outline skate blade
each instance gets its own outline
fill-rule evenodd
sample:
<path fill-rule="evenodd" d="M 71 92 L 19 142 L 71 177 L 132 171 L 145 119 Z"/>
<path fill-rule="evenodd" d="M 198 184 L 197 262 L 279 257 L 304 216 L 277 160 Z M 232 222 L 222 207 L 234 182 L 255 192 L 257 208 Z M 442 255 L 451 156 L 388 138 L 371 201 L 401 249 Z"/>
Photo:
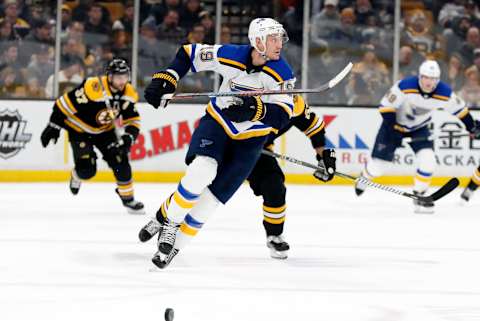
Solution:
<path fill-rule="evenodd" d="M 146 214 L 146 211 L 143 209 L 140 210 L 136 210 L 128 208 L 127 209 L 128 214 L 137 215 L 142 215 Z"/>
<path fill-rule="evenodd" d="M 279 251 L 271 250 L 270 253 L 271 258 L 280 260 L 284 260 L 288 258 L 288 251 Z"/>
<path fill-rule="evenodd" d="M 420 208 L 422 209 L 415 208 L 417 209 L 414 209 L 414 213 L 417 214 L 426 214 L 431 215 L 429 214 L 434 214 L 434 210 L 433 208 L 431 209 Z"/>

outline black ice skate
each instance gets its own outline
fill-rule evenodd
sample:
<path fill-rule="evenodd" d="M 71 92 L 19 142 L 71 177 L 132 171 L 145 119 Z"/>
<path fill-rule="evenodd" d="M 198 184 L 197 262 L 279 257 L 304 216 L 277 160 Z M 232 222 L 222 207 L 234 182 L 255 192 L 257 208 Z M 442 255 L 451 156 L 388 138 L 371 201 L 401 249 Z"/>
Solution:
<path fill-rule="evenodd" d="M 158 249 L 151 261 L 158 267 L 162 269 L 166 267 L 170 263 L 173 258 L 178 252 L 179 250 L 174 248 L 175 241 L 177 232 L 181 225 L 166 219 L 161 225 L 161 231 L 158 238 Z"/>
<path fill-rule="evenodd" d="M 413 199 L 414 207 L 414 212 L 418 214 L 433 214 L 434 212 L 434 204 L 435 203 L 422 200 L 417 200 Z M 413 194 L 418 196 L 422 196 L 426 193 L 425 192 L 419 193 L 421 192 L 414 191 Z"/>
<path fill-rule="evenodd" d="M 145 214 L 144 205 L 141 201 L 136 201 L 133 197 L 127 198 L 122 198 L 122 197 L 119 193 L 118 189 L 114 189 L 119 196 L 121 200 L 123 205 L 127 210 L 128 214 L 136 214 L 138 215 Z"/>
<path fill-rule="evenodd" d="M 73 195 L 77 195 L 81 186 L 81 181 L 76 174 L 75 171 L 72 171 L 70 180 L 69 185 L 70 190 Z"/>
<path fill-rule="evenodd" d="M 460 196 L 463 202 L 468 202 L 477 188 L 478 187 L 471 179 L 468 185 L 464 190 Z"/>
<path fill-rule="evenodd" d="M 155 218 L 153 218 L 140 230 L 139 235 L 139 240 L 142 242 L 146 242 L 149 240 L 156 234 L 160 231 L 162 226 L 160 222 Z"/>
<path fill-rule="evenodd" d="M 284 239 L 282 235 L 277 236 L 271 235 L 267 237 L 267 246 L 270 250 L 270 255 L 272 258 L 279 259 L 286 259 L 288 256 L 288 250 L 290 249 L 289 245 Z"/>
<path fill-rule="evenodd" d="M 363 180 L 366 179 L 363 175 L 360 175 L 359 179 L 358 177 L 355 183 L 355 192 L 357 196 L 361 196 L 364 192 L 367 187 L 367 186 Z"/>

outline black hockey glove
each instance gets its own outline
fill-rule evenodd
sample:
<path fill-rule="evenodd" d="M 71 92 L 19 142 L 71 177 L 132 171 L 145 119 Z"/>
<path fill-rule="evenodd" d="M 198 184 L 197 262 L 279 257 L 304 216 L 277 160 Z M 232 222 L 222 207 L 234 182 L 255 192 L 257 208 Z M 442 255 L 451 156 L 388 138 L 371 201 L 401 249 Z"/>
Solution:
<path fill-rule="evenodd" d="M 233 104 L 226 108 L 221 111 L 230 121 L 238 123 L 246 121 L 255 121 L 262 120 L 266 113 L 266 106 L 258 96 L 248 96 L 244 97 L 238 97 L 239 104 Z"/>
<path fill-rule="evenodd" d="M 480 121 L 476 120 L 475 123 L 474 127 L 472 128 L 470 132 L 473 139 L 480 139 Z"/>
<path fill-rule="evenodd" d="M 167 71 L 163 71 L 156 73 L 152 76 L 152 80 L 145 90 L 144 95 L 147 102 L 157 109 L 159 106 L 163 108 L 167 106 L 173 95 L 176 89 L 177 85 L 177 81 L 174 75 Z"/>
<path fill-rule="evenodd" d="M 134 141 L 133 136 L 128 133 L 124 133 L 118 141 L 110 143 L 107 147 L 107 148 L 115 154 L 126 155 L 130 152 L 130 149 Z"/>
<path fill-rule="evenodd" d="M 41 143 L 44 148 L 47 147 L 50 141 L 53 140 L 53 143 L 56 144 L 60 134 L 61 127 L 54 123 L 50 122 L 47 126 L 43 131 L 41 135 Z"/>
<path fill-rule="evenodd" d="M 317 154 L 316 157 L 318 161 L 318 166 L 322 168 L 322 170 L 316 170 L 313 174 L 314 177 L 324 182 L 332 180 L 334 176 L 336 169 L 336 162 L 335 151 L 332 149 L 324 149 L 321 156 Z"/>

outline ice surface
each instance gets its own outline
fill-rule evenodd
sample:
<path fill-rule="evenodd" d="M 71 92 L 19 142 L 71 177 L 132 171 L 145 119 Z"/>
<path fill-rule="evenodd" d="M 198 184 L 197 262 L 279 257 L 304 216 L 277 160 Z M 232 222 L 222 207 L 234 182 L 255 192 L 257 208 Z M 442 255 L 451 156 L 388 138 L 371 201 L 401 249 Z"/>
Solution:
<path fill-rule="evenodd" d="M 369 190 L 360 198 L 355 198 L 352 186 L 288 186 L 288 210 L 285 235 L 292 248 L 286 261 L 270 259 L 262 225 L 261 201 L 244 185 L 230 203 L 218 210 L 188 247 L 181 252 L 166 270 L 156 270 L 150 260 L 155 250 L 155 241 L 143 244 L 137 240 L 137 233 L 176 185 L 170 184 L 136 184 L 136 196 L 146 204 L 149 216 L 135 216 L 127 214 L 114 191 L 114 184 L 85 183 L 76 197 L 70 195 L 66 184 L 0 184 L 0 320 L 128 320 L 161 321 L 166 307 L 175 309 L 175 321 L 257 320 L 288 321 L 294 320 L 351 321 L 429 321 L 433 320 L 460 321 L 480 320 L 480 195 L 475 195 L 469 205 L 461 208 L 458 204 L 460 189 L 438 202 L 435 215 L 414 215 L 410 199 L 381 191 Z"/>

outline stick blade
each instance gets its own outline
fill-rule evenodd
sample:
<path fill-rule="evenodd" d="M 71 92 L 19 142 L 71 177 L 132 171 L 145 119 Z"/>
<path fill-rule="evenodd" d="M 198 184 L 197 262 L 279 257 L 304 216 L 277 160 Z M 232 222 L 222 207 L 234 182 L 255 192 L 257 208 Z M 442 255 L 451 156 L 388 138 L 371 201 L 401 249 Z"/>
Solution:
<path fill-rule="evenodd" d="M 432 199 L 431 200 L 435 201 L 445 196 L 454 190 L 459 185 L 459 181 L 456 177 L 452 178 L 438 190 L 428 197 Z"/>

